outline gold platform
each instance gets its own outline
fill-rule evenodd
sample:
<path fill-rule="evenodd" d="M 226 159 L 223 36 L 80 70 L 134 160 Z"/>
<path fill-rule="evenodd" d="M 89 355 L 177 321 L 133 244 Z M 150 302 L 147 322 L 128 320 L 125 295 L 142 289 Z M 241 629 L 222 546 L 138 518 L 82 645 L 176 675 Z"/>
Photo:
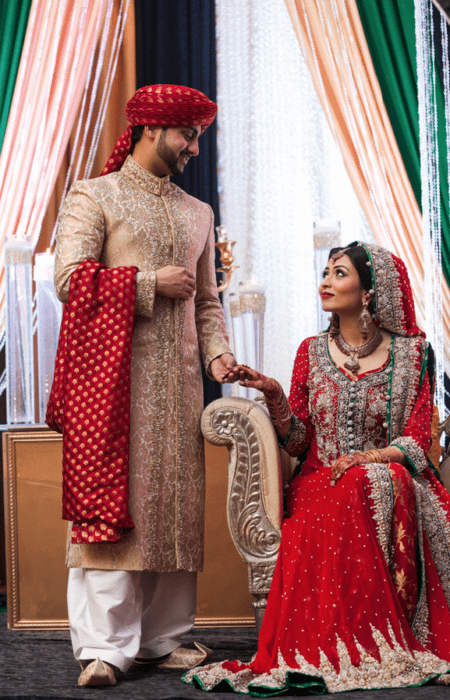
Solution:
<path fill-rule="evenodd" d="M 41 427 L 7 431 L 3 436 L 7 572 L 8 628 L 13 629 L 47 629 L 68 628 L 66 597 L 67 570 L 64 564 L 67 523 L 61 519 L 61 487 L 62 439 L 60 435 Z M 199 576 L 196 626 L 254 626 L 254 616 L 248 589 L 247 568 L 237 552 L 229 534 L 226 517 L 228 450 L 205 442 L 206 464 L 206 501 L 205 568 Z"/>

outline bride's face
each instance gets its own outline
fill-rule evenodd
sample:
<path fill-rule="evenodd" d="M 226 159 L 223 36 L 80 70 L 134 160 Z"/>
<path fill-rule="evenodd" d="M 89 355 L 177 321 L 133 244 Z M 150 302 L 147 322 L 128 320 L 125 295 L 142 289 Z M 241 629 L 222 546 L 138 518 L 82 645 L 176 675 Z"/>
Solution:
<path fill-rule="evenodd" d="M 362 285 L 358 273 L 351 260 L 347 255 L 343 255 L 334 261 L 330 259 L 323 273 L 322 283 L 319 287 L 319 292 L 322 302 L 323 311 L 350 314 L 359 314 L 362 308 L 362 303 L 367 292 Z"/>

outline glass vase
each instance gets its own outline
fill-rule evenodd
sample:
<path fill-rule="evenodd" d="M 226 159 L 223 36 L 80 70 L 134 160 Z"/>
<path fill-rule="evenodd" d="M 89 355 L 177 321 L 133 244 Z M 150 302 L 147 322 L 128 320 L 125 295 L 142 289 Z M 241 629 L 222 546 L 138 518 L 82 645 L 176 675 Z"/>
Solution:
<path fill-rule="evenodd" d="M 37 320 L 38 369 L 39 403 L 39 422 L 44 424 L 48 400 L 53 380 L 56 352 L 62 315 L 62 304 L 57 298 L 53 280 L 54 274 L 54 256 L 49 251 L 35 256 L 34 277 L 36 288 Z"/>
<path fill-rule="evenodd" d="M 339 221 L 329 220 L 324 219 L 314 222 L 313 226 L 316 282 L 316 288 L 317 290 L 322 280 L 323 272 L 327 265 L 330 249 L 341 246 L 341 226 Z M 327 329 L 330 323 L 329 318 L 331 313 L 323 311 L 320 297 L 317 293 L 317 329 L 319 333 Z"/>
<path fill-rule="evenodd" d="M 28 241 L 6 241 L 5 248 L 6 308 L 6 365 L 7 387 L 7 421 L 9 425 L 22 424 L 31 424 L 35 422 L 34 376 L 34 363 L 32 317 L 32 249 Z"/>

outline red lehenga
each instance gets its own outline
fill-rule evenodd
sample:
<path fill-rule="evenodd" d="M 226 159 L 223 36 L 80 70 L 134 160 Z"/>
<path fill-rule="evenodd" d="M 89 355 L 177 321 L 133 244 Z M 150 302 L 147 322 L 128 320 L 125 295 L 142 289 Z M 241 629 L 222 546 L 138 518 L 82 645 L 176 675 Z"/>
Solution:
<path fill-rule="evenodd" d="M 182 679 L 206 690 L 217 690 L 224 683 L 237 692 L 263 696 L 309 691 L 316 694 L 363 689 L 418 686 L 450 672 L 450 496 L 428 467 L 427 454 L 430 443 L 432 400 L 430 386 L 433 380 L 427 343 L 417 334 L 412 337 L 393 335 L 388 362 L 381 368 L 352 379 L 335 366 L 328 352 L 328 333 L 302 342 L 295 361 L 289 402 L 295 416 L 284 448 L 303 459 L 300 473 L 291 482 L 288 493 L 288 515 L 283 524 L 280 550 L 256 653 L 250 665 L 230 660 L 191 670 Z M 330 467 L 340 455 L 382 447 L 397 445 L 406 456 L 407 467 L 395 463 L 359 465 L 348 470 L 334 487 L 330 485 Z"/>

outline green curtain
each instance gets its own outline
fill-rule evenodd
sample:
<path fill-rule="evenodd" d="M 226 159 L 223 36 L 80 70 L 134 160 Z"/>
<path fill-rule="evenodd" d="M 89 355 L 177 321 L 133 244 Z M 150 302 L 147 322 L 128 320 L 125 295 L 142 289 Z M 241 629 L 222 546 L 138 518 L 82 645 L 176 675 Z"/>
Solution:
<path fill-rule="evenodd" d="M 11 104 L 17 72 L 30 11 L 32 0 L 0 0 L 0 151 L 2 146 Z"/>
<path fill-rule="evenodd" d="M 376 73 L 381 87 L 383 98 L 407 173 L 419 206 L 421 207 L 420 159 L 418 98 L 415 37 L 414 0 L 403 0 L 396 2 L 389 0 L 356 0 L 360 16 Z M 442 266 L 447 281 L 450 286 L 450 231 L 449 196 L 444 98 L 439 72 L 436 64 L 438 78 L 437 83 L 439 170 L 441 199 L 442 255 Z"/>

